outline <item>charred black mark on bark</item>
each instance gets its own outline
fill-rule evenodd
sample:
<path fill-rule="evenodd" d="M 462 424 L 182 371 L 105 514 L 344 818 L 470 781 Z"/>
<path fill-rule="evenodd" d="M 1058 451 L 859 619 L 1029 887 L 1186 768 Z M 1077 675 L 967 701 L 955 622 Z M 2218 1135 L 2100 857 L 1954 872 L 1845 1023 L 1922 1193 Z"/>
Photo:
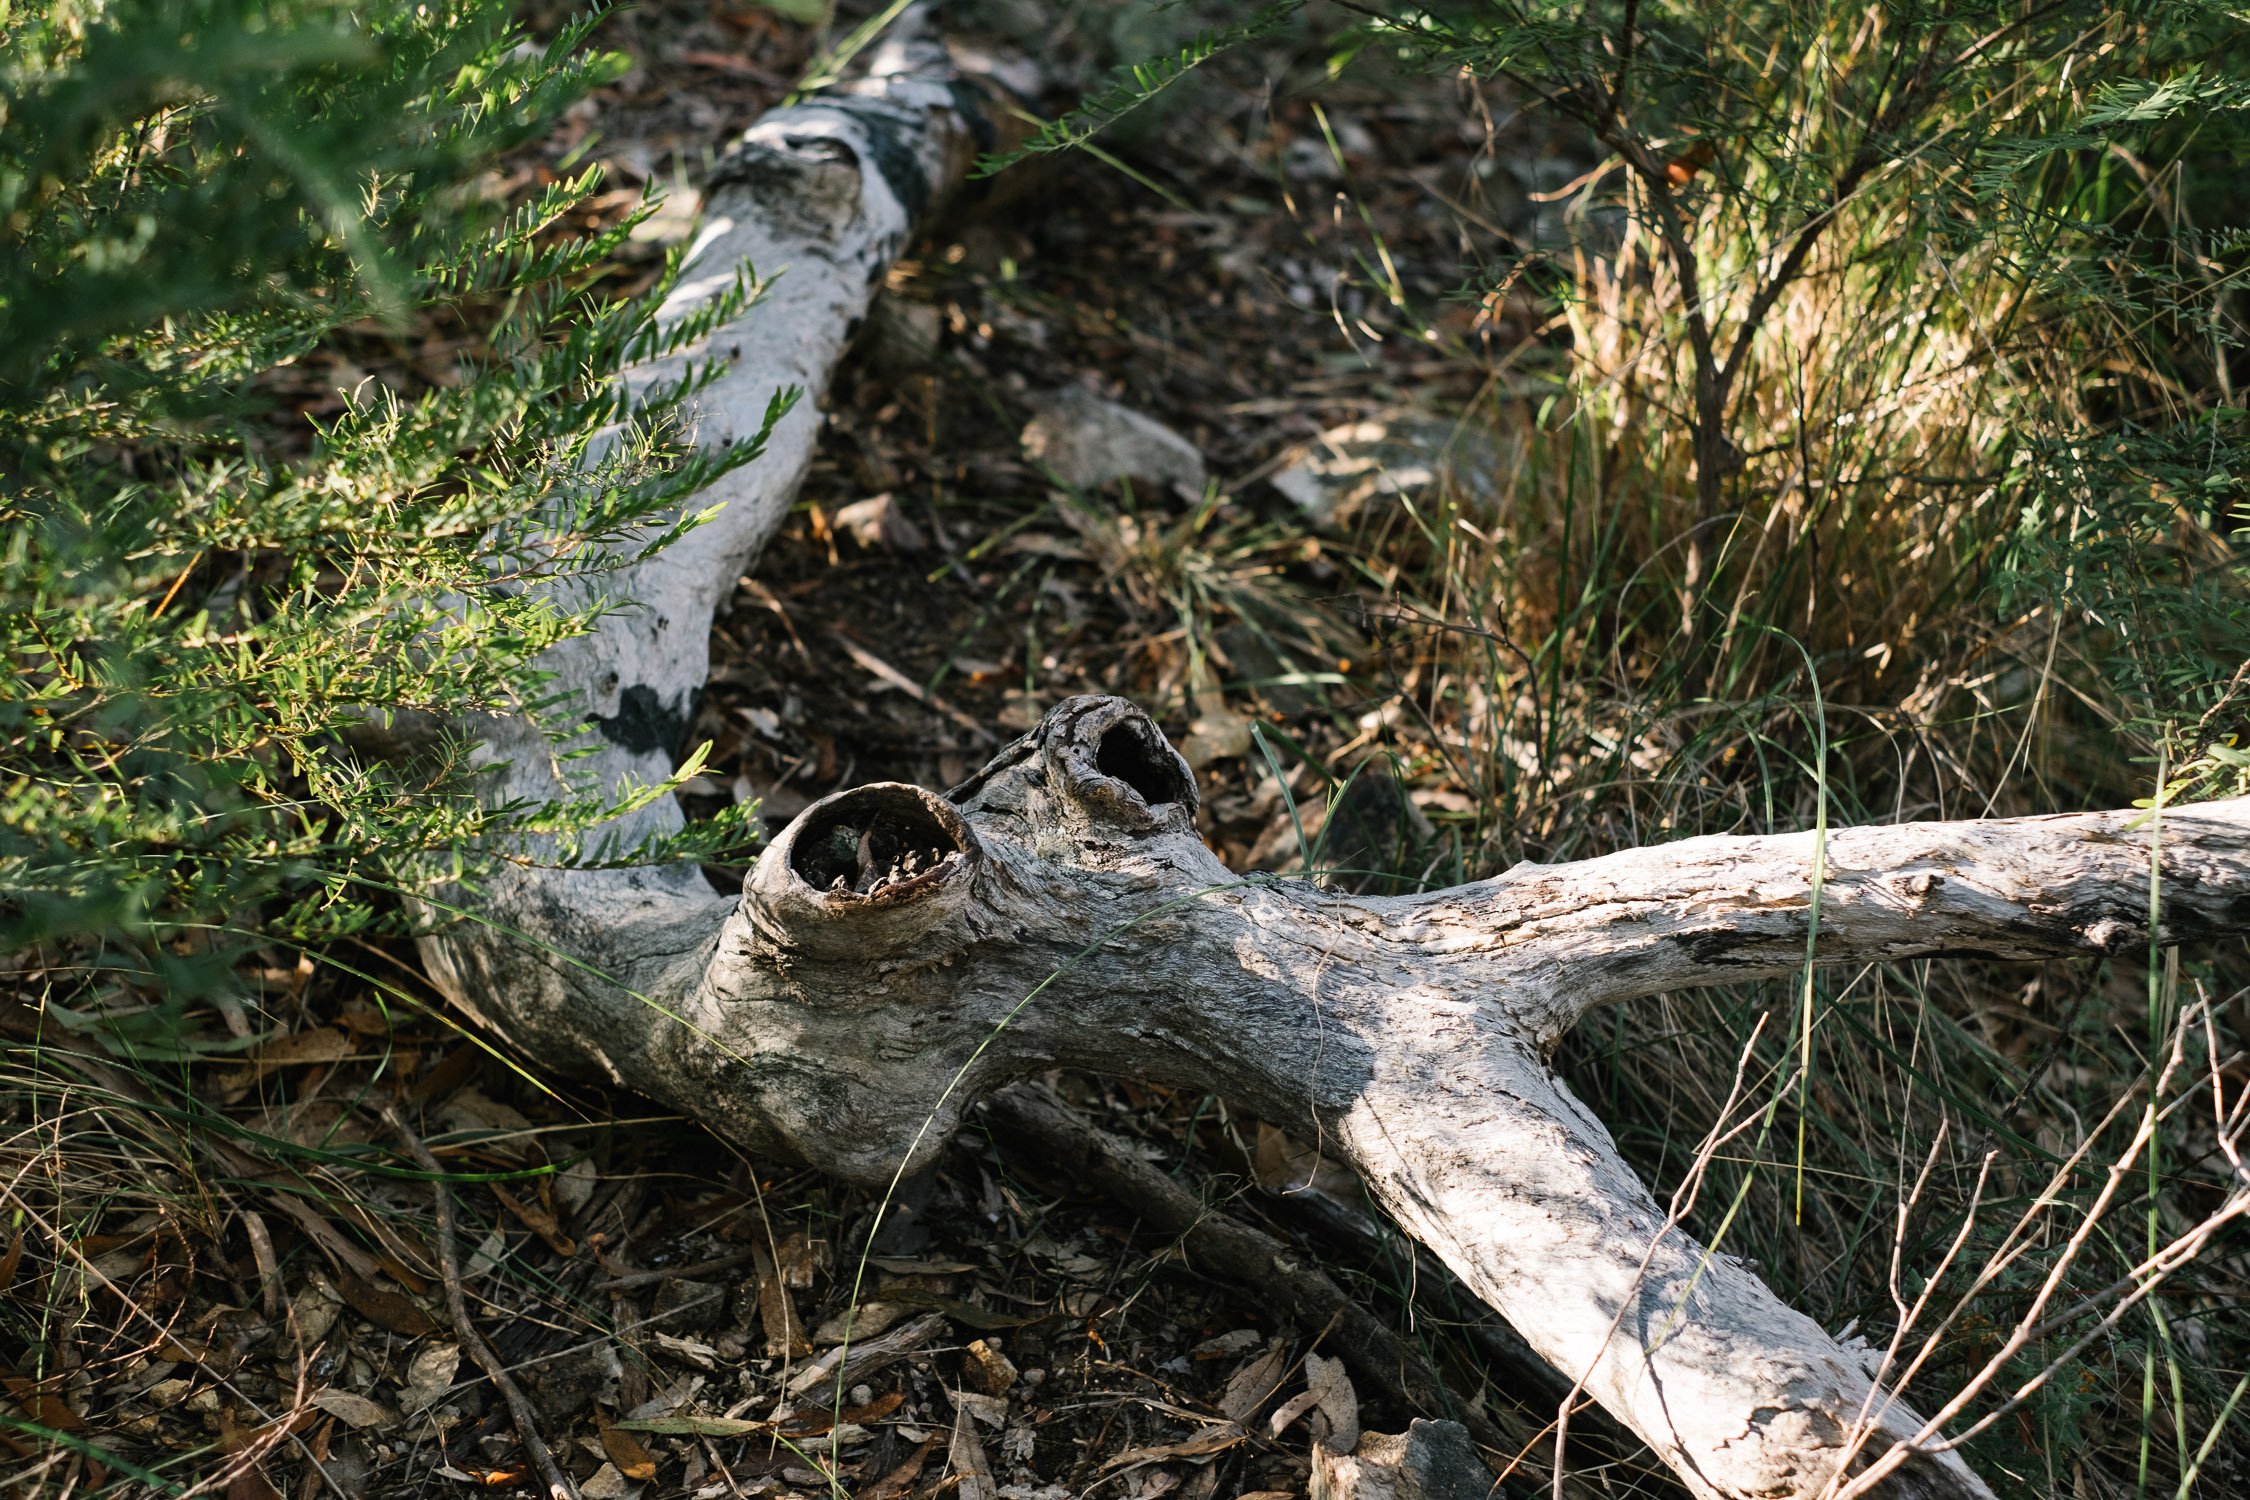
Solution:
<path fill-rule="evenodd" d="M 1752 932 L 1729 929 L 1708 930 L 1681 934 L 1674 940 L 1696 964 L 1709 967 L 1744 966 L 1766 967 L 1774 961 L 1777 943 L 1795 943 L 1801 951 L 1805 922 L 1799 916 L 1790 922 L 1793 932 Z"/>
<path fill-rule="evenodd" d="M 858 120 L 864 130 L 872 165 L 904 209 L 909 223 L 919 222 L 930 199 L 930 183 L 910 139 L 920 139 L 926 134 L 918 122 L 903 121 L 887 113 L 870 110 L 857 113 Z"/>
<path fill-rule="evenodd" d="M 626 688 L 620 693 L 618 713 L 611 716 L 592 716 L 605 738 L 631 754 L 675 754 L 693 718 L 701 691 L 691 692 L 682 706 L 675 708 L 666 705 L 653 688 L 641 683 Z"/>

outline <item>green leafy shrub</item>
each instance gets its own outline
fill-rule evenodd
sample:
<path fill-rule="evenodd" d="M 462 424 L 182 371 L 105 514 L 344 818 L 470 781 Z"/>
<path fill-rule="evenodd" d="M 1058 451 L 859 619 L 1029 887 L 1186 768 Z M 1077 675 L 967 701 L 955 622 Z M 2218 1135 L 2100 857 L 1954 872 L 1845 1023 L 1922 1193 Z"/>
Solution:
<path fill-rule="evenodd" d="M 1527 107 L 1575 125 L 1601 162 L 1569 244 L 1526 246 L 1480 271 L 1488 284 L 1522 279 L 1551 288 L 1568 320 L 1572 354 L 1555 372 L 1567 420 L 1596 456 L 1598 489 L 1627 513 L 1579 526 L 1559 571 L 1589 578 L 1621 565 L 1634 579 L 1609 616 L 1623 631 L 1580 637 L 1587 653 L 1618 651 L 1660 698 L 1744 700 L 1799 677 L 1801 641 L 1833 696 L 1865 704 L 1919 699 L 1917 718 L 1964 731 L 1951 748 L 1969 780 L 2002 781 L 2026 769 L 2025 715 L 2043 756 L 2028 768 L 2088 799 L 2121 798 L 2246 726 L 2239 667 L 2250 654 L 2250 581 L 2237 554 L 2244 271 L 2240 225 L 2202 223 L 2198 208 L 2241 170 L 2250 79 L 2240 15 L 2217 6 L 1788 4 L 1712 7 L 1620 1 L 1396 13 L 1371 27 L 1421 60 L 1500 81 Z M 1979 648 L 1998 684 L 1932 692 L 1931 665 L 1958 663 Z M 1972 649 L 1957 634 L 1973 615 L 1986 637 Z"/>
<path fill-rule="evenodd" d="M 751 295 L 746 285 L 702 316 L 659 330 L 656 297 L 603 298 L 596 274 L 641 215 L 592 231 L 571 228 L 595 173 L 565 174 L 512 206 L 497 199 L 484 174 L 622 64 L 584 48 L 592 17 L 535 44 L 498 0 L 352 5 L 318 0 L 62 0 L 0 15 L 0 651 L 0 953 L 60 944 L 87 973 L 120 977 L 161 1012 L 223 983 L 240 941 L 317 943 L 396 919 L 401 883 L 470 879 L 496 836 L 529 828 L 572 842 L 613 808 L 482 807 L 459 794 L 475 770 L 473 746 L 440 737 L 396 761 L 354 755 L 354 733 L 487 711 L 533 714 L 566 758 L 582 712 L 553 696 L 535 664 L 540 651 L 600 616 L 599 574 L 676 536 L 680 502 L 758 445 L 699 457 L 675 439 L 692 372 L 634 401 L 613 377 L 623 363 L 678 351 Z M 645 856 L 687 855 L 741 836 L 728 822 Z"/>

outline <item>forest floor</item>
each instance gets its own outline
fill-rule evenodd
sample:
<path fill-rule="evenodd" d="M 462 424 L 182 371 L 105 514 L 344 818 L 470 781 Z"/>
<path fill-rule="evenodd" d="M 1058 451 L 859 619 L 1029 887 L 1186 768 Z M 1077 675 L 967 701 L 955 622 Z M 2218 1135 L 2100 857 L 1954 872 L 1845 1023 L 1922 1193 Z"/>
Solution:
<path fill-rule="evenodd" d="M 1298 870 L 1362 889 L 1409 889 L 1695 829 L 1810 822 L 1809 779 L 1753 769 L 1801 720 L 1788 703 L 1633 720 L 1611 702 L 1642 666 L 1596 651 L 1577 688 L 1556 669 L 1577 584 L 1539 562 L 1569 506 L 1494 514 L 1519 483 L 1562 331 L 1519 286 L 1475 274 L 1513 249 L 1567 247 L 1563 201 L 1593 163 L 1486 86 L 1368 60 L 1332 77 L 1332 36 L 1306 24 L 1201 67 L 1096 143 L 971 185 L 899 264 L 824 404 L 820 453 L 789 521 L 722 610 L 695 740 L 714 747 L 689 811 L 755 799 L 774 828 L 824 794 L 875 780 L 952 786 L 1064 696 L 1119 692 L 1147 707 L 1197 771 L 1204 837 L 1234 869 Z M 1304 1495 L 1314 1433 L 1450 1415 L 1472 1423 L 1507 1494 L 1545 1492 L 1554 1404 L 1483 1310 L 1372 1215 L 1353 1182 L 1285 1132 L 1212 1099 L 1081 1077 L 1051 1081 L 1068 1108 L 1203 1207 L 1273 1238 L 1272 1275 L 1220 1275 L 1169 1227 L 993 1114 L 979 1118 L 930 1174 L 876 1195 L 741 1152 L 635 1098 L 559 1078 L 460 1021 L 415 970 L 410 945 L 358 944 L 316 961 L 276 953 L 241 1014 L 180 1018 L 166 1050 L 123 1060 L 86 1039 L 37 1170 L 70 1222 L 77 1262 L 19 1275 L 24 1225 L 0 1249 L 0 1292 L 45 1326 L 58 1363 L 5 1381 L 23 1417 L 1 1433 L 15 1494 L 194 1485 L 234 1469 L 227 1498 L 537 1492 L 508 1411 L 465 1353 L 444 1305 L 430 1182 L 407 1164 L 384 1104 L 415 1114 L 451 1181 L 470 1316 L 532 1399 L 545 1441 L 588 1499 L 835 1495 L 1043 1500 Z M 596 39 L 636 64 L 494 186 L 520 195 L 580 156 L 603 163 L 609 188 L 589 212 L 613 221 L 654 181 L 674 196 L 617 260 L 611 289 L 647 286 L 716 150 L 786 93 L 815 56 L 815 33 L 750 0 L 658 0 L 613 12 Z M 1827 1183 L 1800 1227 L 1767 1177 L 1741 1218 L 1776 1284 L 1832 1328 L 1887 1302 L 1883 1235 L 1865 1233 L 1866 1187 L 1921 1151 L 1926 1096 L 1877 1066 L 1878 1083 L 1822 1077 Z M 1571 1044 L 1572 1079 L 1652 1177 L 1676 1170 L 1776 993 L 1663 1004 Z M 1110 66 L 1175 51 L 1218 7 L 982 0 L 947 22 L 1051 118 Z M 2008 1070 L 2089 1007 L 2140 1005 L 2136 975 L 2087 984 L 1961 968 L 1928 1022 L 1966 1063 L 1939 1083 L 2006 1117 L 2029 1088 Z M 1302 1301 L 1305 1268 L 1321 1268 L 1443 1378 L 1444 1409 L 1419 1410 Z M 1586 1417 L 1572 1421 L 1571 1493 L 1677 1496 L 1663 1468 Z M 1952 811 L 1976 755 L 1906 754 L 1886 816 Z M 434 327 L 365 353 L 441 380 L 474 333 Z M 1935 1047 L 1873 1002 L 1850 1044 L 1890 1059 Z M 1141 435 L 1118 475 L 1078 469 L 1093 413 Z M 292 398 L 317 417 L 356 372 L 307 360 Z M 1550 642 L 1536 673 L 1507 620 Z M 1601 797 L 1571 781 L 1601 751 Z"/>
<path fill-rule="evenodd" d="M 887 1200 L 768 1161 L 463 1033 L 398 948 L 368 945 L 340 963 L 286 960 L 261 974 L 250 1046 L 215 1019 L 174 1039 L 205 1132 L 184 1132 L 143 1080 L 90 1045 L 74 1062 L 89 1096 L 76 1173 L 82 1296 L 52 1315 L 61 1368 L 9 1386 L 36 1429 L 0 1434 L 17 1455 L 13 1494 L 197 1485 L 232 1467 L 228 1498 L 534 1492 L 537 1476 L 446 1315 L 428 1183 L 399 1168 L 381 1100 L 417 1110 L 454 1188 L 470 1314 L 534 1402 L 545 1441 L 587 1497 L 994 1494 L 1006 1497 L 1303 1495 L 1310 1437 L 1344 1419 L 1398 1431 L 1412 1415 L 1392 1382 L 1331 1363 L 1336 1323 L 1291 1305 L 1291 1286 L 1217 1278 L 1136 1209 L 1053 1170 L 1039 1144 L 983 1127 Z M 1096 152 L 1039 160 L 966 192 L 903 262 L 828 398 L 821 453 L 790 521 L 722 614 L 697 738 L 715 749 L 689 806 L 756 797 L 773 828 L 822 794 L 877 779 L 950 786 L 1065 695 L 1115 691 L 1145 703 L 1196 762 L 1207 838 L 1238 869 L 1349 865 L 1353 884 L 1410 884 L 1465 863 L 1470 794 L 1398 713 L 1421 627 L 1387 620 L 1351 523 L 1454 483 L 1449 427 L 1489 373 L 1482 358 L 1529 333 L 1492 299 L 1456 297 L 1467 240 L 1523 213 L 1538 174 L 1498 156 L 1475 99 L 1415 78 L 1303 94 L 1321 59 L 1303 39 L 1212 63 Z M 1207 1206 L 1274 1236 L 1281 1266 L 1321 1265 L 1446 1372 L 1455 1409 L 1529 1439 L 1541 1423 L 1489 1362 L 1490 1318 L 1370 1216 L 1352 1181 L 1284 1134 L 1213 1099 L 1069 1078 L 1061 1096 Z M 676 192 L 613 272 L 619 291 L 647 282 L 711 153 L 776 99 L 812 58 L 812 34 L 760 7 L 663 0 L 613 15 L 600 38 L 638 63 L 497 186 L 521 194 L 583 151 L 607 169 L 595 215 L 623 214 L 652 179 Z M 1166 427 L 1208 482 L 1135 472 L 1073 488 L 1024 435 L 1070 391 L 1094 394 Z M 1188 17 L 1091 7 L 1042 32 L 1029 105 L 1064 110 L 1096 67 L 1179 43 Z M 437 380 L 474 336 L 435 327 L 366 353 Z M 358 372 L 311 360 L 285 394 L 317 417 Z M 1349 851 L 1319 845 L 1329 796 L 1365 764 Z M 1026 35 L 999 11 L 961 39 L 1021 59 Z M 904 1347 L 839 1383 L 819 1363 L 846 1341 L 875 1350 Z M 1659 1469 L 1627 1454 L 1610 1493 L 1670 1493 Z M 1417 330 L 1406 303 L 1444 323 L 1449 353 Z"/>

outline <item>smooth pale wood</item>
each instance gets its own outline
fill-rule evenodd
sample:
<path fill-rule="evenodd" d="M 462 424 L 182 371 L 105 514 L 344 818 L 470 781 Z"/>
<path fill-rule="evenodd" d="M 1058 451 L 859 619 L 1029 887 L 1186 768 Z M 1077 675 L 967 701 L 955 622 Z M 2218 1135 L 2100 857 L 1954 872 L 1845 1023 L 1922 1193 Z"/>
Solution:
<path fill-rule="evenodd" d="M 1546 1065 L 1556 1039 L 1590 1007 L 1681 987 L 1793 973 L 1804 961 L 1814 853 L 1809 835 L 1697 839 L 1556 867 L 1529 866 L 1432 896 L 1353 900 L 1299 882 L 1232 876 L 1195 835 L 1193 775 L 1144 714 L 1121 699 L 1072 699 L 949 797 L 901 785 L 858 788 L 811 807 L 767 849 L 739 899 L 714 894 L 696 869 L 568 871 L 512 864 L 474 896 L 475 914 L 424 943 L 431 970 L 452 996 L 550 1066 L 595 1072 L 694 1114 L 731 1139 L 872 1184 L 929 1163 L 981 1089 L 1060 1065 L 1216 1091 L 1341 1154 L 1397 1217 L 1552 1363 L 1651 1445 L 1700 1497 L 1813 1497 L 1847 1464 L 1840 1443 L 1864 1406 L 1883 1411 L 1870 1453 L 1920 1425 L 1911 1409 L 1873 1394 L 1861 1362 L 1742 1267 L 1672 1230 L 1605 1130 Z M 765 302 L 710 342 L 734 369 L 701 399 L 699 441 L 751 433 L 778 387 L 822 391 L 886 264 L 967 161 L 977 128 L 968 95 L 928 44 L 911 40 L 850 91 L 774 113 L 749 132 L 714 189 L 688 298 L 731 280 L 738 263 L 787 272 Z M 1829 839 L 1817 961 L 1851 965 L 1949 952 L 2029 958 L 2144 944 L 2152 832 L 2131 812 L 1846 830 Z M 809 399 L 781 425 L 766 460 L 727 479 L 720 518 L 613 585 L 640 605 L 550 660 L 595 716 L 601 753 L 570 771 L 600 787 L 668 772 L 705 674 L 712 610 L 784 512 L 813 450 L 815 408 Z M 2167 813 L 2162 828 L 2167 943 L 2250 930 L 2250 801 Z M 495 795 L 552 796 L 561 773 L 523 725 L 477 725 L 506 766 Z M 1915 1458 L 1890 1482 L 1895 1495 L 1984 1496 L 1989 1491 L 1951 1454 Z M 903 843 L 926 848 L 931 864 L 905 883 L 858 895 L 853 851 Z M 669 800 L 640 815 L 641 827 L 678 826 Z"/>
<path fill-rule="evenodd" d="M 688 355 L 723 362 L 726 372 L 694 398 L 693 441 L 715 447 L 755 436 L 774 397 L 795 389 L 803 396 L 772 432 L 763 458 L 726 476 L 695 501 L 718 515 L 658 556 L 602 582 L 605 592 L 636 605 L 542 658 L 560 688 L 576 691 L 589 717 L 589 757 L 558 767 L 546 740 L 527 724 L 501 719 L 470 725 L 503 768 L 491 779 L 492 800 L 549 800 L 568 788 L 589 796 L 671 773 L 706 677 L 713 613 L 787 512 L 817 446 L 821 396 L 889 268 L 927 212 L 956 188 L 992 133 L 976 89 L 954 69 L 914 12 L 873 55 L 866 77 L 763 117 L 725 151 L 706 190 L 702 227 L 665 319 L 680 319 L 751 272 L 768 283 L 759 303 Z M 581 871 L 503 867 L 475 894 L 473 919 L 439 932 L 421 946 L 434 977 L 469 1010 L 504 1028 L 557 1064 L 625 1082 L 641 1071 L 650 1011 L 632 996 L 675 992 L 728 905 L 693 868 Z M 681 826 L 681 810 L 667 797 L 617 826 L 624 843 Z M 677 374 L 676 366 L 625 372 L 641 388 Z"/>

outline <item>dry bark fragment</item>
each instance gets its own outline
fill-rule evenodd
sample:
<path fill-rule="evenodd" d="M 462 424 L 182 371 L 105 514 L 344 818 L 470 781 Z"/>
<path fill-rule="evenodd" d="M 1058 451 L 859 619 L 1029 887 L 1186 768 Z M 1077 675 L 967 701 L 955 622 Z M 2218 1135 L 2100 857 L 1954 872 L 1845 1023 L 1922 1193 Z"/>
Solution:
<path fill-rule="evenodd" d="M 758 1304 L 763 1332 L 765 1353 L 771 1358 L 796 1359 L 811 1354 L 812 1348 L 784 1279 L 767 1253 L 761 1248 L 754 1256 L 758 1277 Z"/>
<path fill-rule="evenodd" d="M 1489 1500 L 1495 1488 L 1463 1429 L 1454 1423 L 1416 1420 L 1404 1435 L 1367 1434 L 1352 1455 L 1339 1454 L 1325 1444 L 1316 1442 L 1312 1450 L 1310 1500 Z"/>

